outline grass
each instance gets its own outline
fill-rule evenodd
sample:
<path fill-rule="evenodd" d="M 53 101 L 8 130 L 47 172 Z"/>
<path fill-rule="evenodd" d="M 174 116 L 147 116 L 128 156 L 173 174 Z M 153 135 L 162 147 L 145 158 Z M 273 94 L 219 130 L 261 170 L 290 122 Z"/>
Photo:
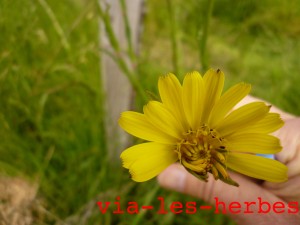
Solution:
<path fill-rule="evenodd" d="M 101 84 L 101 76 L 99 62 L 98 21 L 99 17 L 95 0 L 86 1 L 82 0 L 57 2 L 53 1 L 16 1 L 2 0 L 0 4 L 0 94 L 0 174 L 4 176 L 14 176 L 23 177 L 39 184 L 38 198 L 42 199 L 43 213 L 34 214 L 35 224 L 185 224 L 187 219 L 192 224 L 235 224 L 226 217 L 205 212 L 194 215 L 160 215 L 149 212 L 136 216 L 124 214 L 117 216 L 111 213 L 101 215 L 96 205 L 96 201 L 114 201 L 116 196 L 121 196 L 120 202 L 123 207 L 130 201 L 136 201 L 140 204 L 152 204 L 158 207 L 157 196 L 165 196 L 166 205 L 172 201 L 192 201 L 196 199 L 158 188 L 155 180 L 140 185 L 130 181 L 127 171 L 121 168 L 120 162 L 114 163 L 108 161 L 106 143 L 113 140 L 107 140 L 104 133 L 104 114 L 103 104 L 105 100 Z M 263 98 L 291 113 L 300 115 L 300 91 L 297 86 L 300 82 L 298 55 L 300 48 L 300 26 L 297 22 L 300 18 L 300 2 L 296 0 L 286 2 L 266 0 L 262 2 L 252 1 L 236 1 L 215 0 L 207 44 L 208 63 L 213 67 L 223 69 L 227 77 L 226 86 L 242 80 L 253 84 L 253 95 Z M 147 1 L 147 13 L 144 19 L 144 28 L 136 72 L 140 75 L 139 80 L 144 89 L 157 94 L 157 79 L 159 75 L 178 70 L 181 79 L 186 71 L 197 70 L 203 72 L 200 62 L 198 49 L 204 14 L 207 2 L 194 0 L 187 3 L 179 0 L 173 1 L 173 16 L 169 14 L 167 1 Z M 145 102 L 137 97 L 136 108 L 140 109 Z M 172 46 L 176 46 L 176 64 L 174 57 Z M 176 32 L 176 39 L 172 39 L 171 34 Z"/>

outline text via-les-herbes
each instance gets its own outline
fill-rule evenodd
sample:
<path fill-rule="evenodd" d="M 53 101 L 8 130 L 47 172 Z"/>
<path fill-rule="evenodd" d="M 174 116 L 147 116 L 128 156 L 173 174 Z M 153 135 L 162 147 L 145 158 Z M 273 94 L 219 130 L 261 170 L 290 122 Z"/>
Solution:
<path fill-rule="evenodd" d="M 197 202 L 191 201 L 185 202 L 175 201 L 170 204 L 166 205 L 163 197 L 156 197 L 159 204 L 158 208 L 156 209 L 151 205 L 145 205 L 141 206 L 135 201 L 129 201 L 126 206 L 121 206 L 120 201 L 120 196 L 117 196 L 115 202 L 104 202 L 98 201 L 97 204 L 101 213 L 106 214 L 109 207 L 113 210 L 112 213 L 115 214 L 122 214 L 126 213 L 131 214 L 138 214 L 142 210 L 156 210 L 156 213 L 161 214 L 165 214 L 169 213 L 178 214 L 184 213 L 189 214 L 193 214 L 197 213 L 197 210 L 212 210 L 213 208 L 215 214 L 238 214 L 242 213 L 247 214 L 251 214 L 256 213 L 261 214 L 265 214 L 273 212 L 277 214 L 287 213 L 290 214 L 299 214 L 299 203 L 295 201 L 286 203 L 281 201 L 273 202 L 264 201 L 261 197 L 257 197 L 256 201 L 243 201 L 245 202 L 234 201 L 227 203 L 220 201 L 218 197 L 214 197 L 214 207 L 210 205 L 198 205 L 197 207 Z"/>

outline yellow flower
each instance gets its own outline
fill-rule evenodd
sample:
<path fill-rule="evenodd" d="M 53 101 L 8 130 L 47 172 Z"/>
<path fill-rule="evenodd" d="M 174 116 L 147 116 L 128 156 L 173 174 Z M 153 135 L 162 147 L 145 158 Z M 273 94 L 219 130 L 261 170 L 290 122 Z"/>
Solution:
<path fill-rule="evenodd" d="M 248 176 L 272 182 L 283 182 L 287 180 L 287 167 L 275 160 L 262 157 L 255 154 L 273 154 L 282 150 L 279 139 L 269 134 L 280 128 L 284 124 L 278 114 L 268 112 L 271 107 L 262 102 L 253 102 L 232 111 L 233 107 L 249 93 L 251 88 L 250 84 L 240 83 L 232 87 L 222 95 L 224 80 L 224 74 L 219 70 L 215 71 L 210 68 L 203 77 L 198 72 L 186 73 L 182 86 L 173 73 L 160 77 L 158 84 L 161 101 L 151 101 L 143 108 L 144 114 L 131 111 L 123 112 L 119 120 L 120 126 L 130 134 L 150 142 L 139 144 L 126 149 L 121 155 L 124 167 L 128 169 L 134 181 L 141 182 L 146 181 L 156 176 L 172 163 L 179 161 L 190 173 L 203 180 L 207 181 L 210 172 L 215 179 L 219 179 L 229 184 L 239 186 L 229 177 L 228 168 Z"/>

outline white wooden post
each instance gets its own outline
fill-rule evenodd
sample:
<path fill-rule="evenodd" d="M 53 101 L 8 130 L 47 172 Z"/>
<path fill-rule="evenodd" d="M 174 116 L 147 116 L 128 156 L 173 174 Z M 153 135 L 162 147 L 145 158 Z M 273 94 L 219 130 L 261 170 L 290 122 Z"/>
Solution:
<path fill-rule="evenodd" d="M 117 159 L 119 157 L 120 153 L 128 144 L 129 136 L 122 130 L 118 127 L 118 119 L 121 112 L 131 109 L 133 91 L 132 87 L 128 80 L 114 61 L 110 56 L 103 52 L 101 56 L 101 61 L 102 75 L 106 101 L 105 109 L 106 107 L 106 134 L 108 142 L 109 157 L 113 160 Z M 124 55 L 127 48 L 127 42 L 125 30 L 125 25 L 120 3 L 120 0 L 99 0 L 104 10 L 108 5 L 113 29 L 119 42 L 120 46 L 124 51 Z M 137 49 L 138 43 L 138 38 L 140 30 L 140 26 L 142 9 L 142 0 L 126 0 L 126 5 L 129 24 L 131 29 L 132 43 L 135 50 Z M 111 46 L 103 25 L 101 23 L 101 42 L 102 48 L 109 52 L 113 52 L 112 46 Z M 129 69 L 133 69 L 133 66 L 127 57 L 126 62 L 128 63 Z"/>

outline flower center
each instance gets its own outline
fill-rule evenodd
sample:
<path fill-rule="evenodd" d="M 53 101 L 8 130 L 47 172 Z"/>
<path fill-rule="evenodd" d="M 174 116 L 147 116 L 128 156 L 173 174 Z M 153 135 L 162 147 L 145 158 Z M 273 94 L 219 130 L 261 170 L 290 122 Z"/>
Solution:
<path fill-rule="evenodd" d="M 224 139 L 220 137 L 216 131 L 208 128 L 206 125 L 204 125 L 196 131 L 190 131 L 186 133 L 177 148 L 179 159 L 182 165 L 189 171 L 193 174 L 207 181 L 208 176 L 207 173 L 212 173 L 215 179 L 228 179 L 229 176 L 224 165 L 226 160 L 226 153 L 227 151 L 224 145 Z"/>

